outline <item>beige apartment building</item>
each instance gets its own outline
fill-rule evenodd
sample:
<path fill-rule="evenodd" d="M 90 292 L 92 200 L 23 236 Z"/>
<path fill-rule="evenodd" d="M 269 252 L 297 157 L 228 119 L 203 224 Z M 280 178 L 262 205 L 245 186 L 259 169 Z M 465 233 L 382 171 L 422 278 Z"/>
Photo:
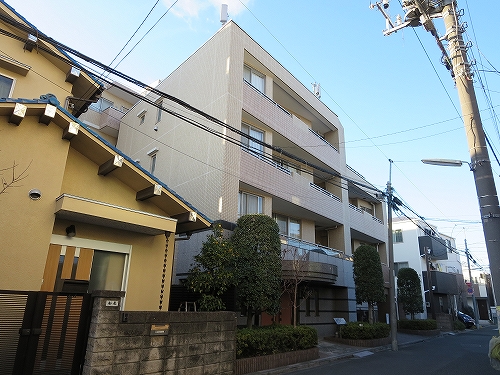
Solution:
<path fill-rule="evenodd" d="M 297 313 L 301 323 L 315 326 L 321 336 L 333 333 L 333 318 L 342 317 L 349 321 L 357 320 L 351 254 L 361 244 L 371 244 L 378 248 L 382 263 L 387 264 L 386 246 L 387 234 L 385 206 L 361 175 L 347 166 L 344 146 L 344 131 L 337 115 L 235 23 L 230 21 L 155 88 L 183 101 L 221 121 L 214 122 L 162 96 L 150 93 L 145 101 L 138 102 L 123 118 L 116 146 L 192 203 L 214 221 L 219 220 L 231 226 L 242 214 L 261 213 L 274 217 L 279 225 L 284 249 L 297 249 L 306 256 L 308 266 L 304 283 L 310 292 L 306 294 Z M 192 262 L 192 256 L 199 251 L 207 233 L 194 233 L 189 240 L 176 241 L 175 284 L 185 277 Z M 292 313 L 283 299 L 283 310 L 279 320 L 284 323 L 290 322 Z M 265 324 L 269 319 L 262 315 L 260 323 Z M 150 103 L 162 104 L 162 111 Z"/>

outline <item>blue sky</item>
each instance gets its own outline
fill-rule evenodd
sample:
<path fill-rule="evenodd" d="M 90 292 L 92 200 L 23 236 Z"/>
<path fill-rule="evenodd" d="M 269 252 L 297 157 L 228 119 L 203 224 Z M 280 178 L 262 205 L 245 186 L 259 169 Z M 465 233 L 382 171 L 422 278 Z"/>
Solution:
<path fill-rule="evenodd" d="M 438 158 L 470 160 L 456 91 L 449 73 L 440 62 L 440 52 L 431 35 L 420 28 L 407 28 L 389 36 L 383 36 L 385 21 L 379 12 L 369 8 L 369 1 L 310 0 L 306 2 L 293 0 L 178 0 L 168 13 L 163 15 L 175 0 L 164 0 L 159 3 L 126 49 L 125 53 L 164 15 L 158 23 L 116 69 L 147 83 L 165 77 L 219 29 L 220 3 L 229 4 L 229 16 L 307 87 L 318 81 L 322 88 L 321 100 L 338 115 L 345 129 L 347 163 L 383 190 L 389 177 L 389 158 L 393 160 L 392 183 L 399 196 L 419 214 L 438 226 L 439 232 L 455 236 L 458 249 L 464 249 L 465 235 L 472 254 L 483 266 L 488 264 L 472 173 L 466 167 L 450 168 L 424 165 L 419 161 L 424 158 Z M 157 1 L 37 0 L 6 0 L 9 4 L 47 35 L 104 63 L 109 65 Z M 500 158 L 500 140 L 495 119 L 500 92 L 500 74 L 488 72 L 500 68 L 500 52 L 495 41 L 500 29 L 492 16 L 500 12 L 500 2 L 496 0 L 458 0 L 458 6 L 466 12 L 462 18 L 467 24 L 465 37 L 475 43 L 469 51 L 469 59 L 476 59 L 476 90 L 484 126 Z M 398 0 L 392 0 L 388 11 L 392 17 L 403 13 Z M 500 168 L 489 152 L 498 188 Z M 437 18 L 434 22 L 442 34 L 444 21 Z M 481 85 L 485 88 L 492 104 L 487 104 Z"/>

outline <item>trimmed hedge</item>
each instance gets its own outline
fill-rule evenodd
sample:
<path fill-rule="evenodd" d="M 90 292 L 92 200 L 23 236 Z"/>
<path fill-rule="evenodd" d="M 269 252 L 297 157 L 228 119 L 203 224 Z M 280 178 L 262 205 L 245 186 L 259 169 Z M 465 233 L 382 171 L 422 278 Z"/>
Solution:
<path fill-rule="evenodd" d="M 430 319 L 425 320 L 423 319 L 417 319 L 415 320 L 402 320 L 398 321 L 398 328 L 402 329 L 413 330 L 436 330 L 437 328 L 437 324 L 436 320 Z"/>
<path fill-rule="evenodd" d="M 247 328 L 241 329 L 237 331 L 236 340 L 236 346 L 237 358 L 242 358 L 260 356 L 285 352 L 301 350 L 312 348 L 316 346 L 318 342 L 317 333 L 315 329 L 305 326 L 299 326 L 295 328 L 293 326 L 277 325 L 272 326 L 260 327 L 251 329 Z"/>
<path fill-rule="evenodd" d="M 454 323 L 454 330 L 457 330 L 462 331 L 466 329 L 466 327 L 464 323 L 458 320 L 455 320 Z"/>
<path fill-rule="evenodd" d="M 366 340 L 384 338 L 389 336 L 390 332 L 390 325 L 383 323 L 377 323 L 371 324 L 364 322 L 363 323 L 357 322 L 351 322 L 341 327 L 341 336 L 343 339 Z"/>

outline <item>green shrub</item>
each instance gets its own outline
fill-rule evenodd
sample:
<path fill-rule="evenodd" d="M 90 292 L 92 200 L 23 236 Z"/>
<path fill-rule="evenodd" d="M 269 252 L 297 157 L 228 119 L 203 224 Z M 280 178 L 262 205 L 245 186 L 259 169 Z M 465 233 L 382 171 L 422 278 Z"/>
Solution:
<path fill-rule="evenodd" d="M 274 325 L 274 326 L 261 327 L 252 329 L 246 328 L 238 330 L 236 338 L 236 342 L 237 358 L 242 358 L 259 356 L 284 352 L 308 349 L 316 346 L 318 341 L 316 330 L 310 327 L 304 326 L 295 327 L 291 326 Z"/>
<path fill-rule="evenodd" d="M 425 320 L 421 319 L 417 319 L 415 320 L 402 320 L 398 321 L 398 328 L 402 329 L 413 330 L 433 330 L 437 329 L 437 324 L 436 320 L 429 319 Z"/>
<path fill-rule="evenodd" d="M 341 337 L 348 339 L 375 339 L 388 337 L 390 333 L 390 325 L 383 323 L 374 323 L 374 324 L 355 322 L 351 322 L 341 327 Z"/>
<path fill-rule="evenodd" d="M 462 331 L 466 329 L 466 327 L 464 323 L 458 320 L 455 320 L 454 323 L 454 330 L 457 330 Z"/>

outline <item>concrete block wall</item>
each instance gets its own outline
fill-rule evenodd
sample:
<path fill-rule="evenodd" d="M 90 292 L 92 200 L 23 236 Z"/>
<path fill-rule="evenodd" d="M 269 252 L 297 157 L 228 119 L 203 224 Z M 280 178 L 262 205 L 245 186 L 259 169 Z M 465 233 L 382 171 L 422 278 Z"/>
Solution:
<path fill-rule="evenodd" d="M 124 292 L 103 292 L 94 293 L 94 303 L 83 372 L 84 375 L 121 374 L 162 374 L 166 375 L 181 374 L 233 374 L 236 355 L 236 315 L 231 312 L 163 312 L 119 311 L 119 301 Z"/>

